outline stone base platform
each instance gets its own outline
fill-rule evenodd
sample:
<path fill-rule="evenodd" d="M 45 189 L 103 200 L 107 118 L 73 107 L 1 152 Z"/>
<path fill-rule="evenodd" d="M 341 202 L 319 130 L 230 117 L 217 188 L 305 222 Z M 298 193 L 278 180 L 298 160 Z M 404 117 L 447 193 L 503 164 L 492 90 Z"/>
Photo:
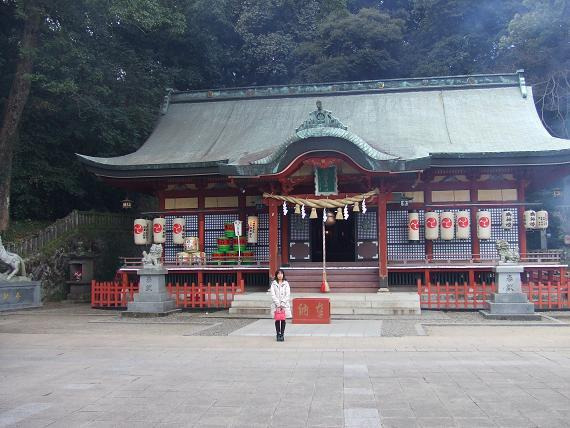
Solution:
<path fill-rule="evenodd" d="M 489 312 L 484 310 L 478 311 L 487 319 L 496 320 L 500 320 L 523 321 L 538 321 L 542 319 L 541 315 L 536 313 L 530 314 L 493 314 Z"/>
<path fill-rule="evenodd" d="M 291 300 L 299 297 L 308 298 L 329 298 L 331 305 L 331 316 L 340 315 L 416 315 L 421 313 L 419 297 L 416 292 L 386 292 L 382 293 L 292 293 Z M 271 294 L 265 292 L 260 293 L 251 293 L 236 295 L 229 310 L 229 314 L 244 315 L 261 318 L 270 317 Z"/>
<path fill-rule="evenodd" d="M 0 282 L 0 311 L 42 307 L 41 296 L 41 283 L 38 281 L 32 281 L 25 279 L 6 282 Z"/>
<path fill-rule="evenodd" d="M 163 317 L 168 316 L 175 313 L 181 312 L 181 309 L 173 309 L 163 312 L 145 312 L 125 311 L 121 312 L 121 318 L 150 318 Z"/>

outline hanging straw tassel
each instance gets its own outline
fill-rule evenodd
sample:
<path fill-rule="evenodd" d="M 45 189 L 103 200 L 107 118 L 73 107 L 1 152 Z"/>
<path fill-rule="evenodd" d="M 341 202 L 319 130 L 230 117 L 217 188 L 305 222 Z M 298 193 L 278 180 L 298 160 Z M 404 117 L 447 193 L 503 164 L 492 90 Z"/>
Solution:
<path fill-rule="evenodd" d="M 318 218 L 316 208 L 312 208 L 311 211 L 309 218 L 311 219 L 315 219 Z"/>
<path fill-rule="evenodd" d="M 356 201 L 353 208 L 353 212 L 360 212 L 359 203 L 357 202 Z"/>
<path fill-rule="evenodd" d="M 339 207 L 338 209 L 337 207 L 336 220 L 343 220 L 344 218 L 342 211 L 343 210 Z"/>
<path fill-rule="evenodd" d="M 301 205 L 297 204 L 295 206 L 295 214 L 300 214 L 301 212 L 300 206 Z"/>

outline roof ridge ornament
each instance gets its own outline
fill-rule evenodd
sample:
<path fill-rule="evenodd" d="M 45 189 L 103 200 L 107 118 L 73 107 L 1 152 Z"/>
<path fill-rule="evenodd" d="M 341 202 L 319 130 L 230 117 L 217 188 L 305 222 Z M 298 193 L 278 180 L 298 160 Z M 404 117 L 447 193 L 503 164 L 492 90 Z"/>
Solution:
<path fill-rule="evenodd" d="M 322 103 L 319 99 L 316 102 L 317 109 L 309 114 L 309 118 L 302 123 L 298 128 L 296 128 L 295 132 L 299 132 L 305 130 L 313 128 L 322 128 L 326 127 L 331 128 L 339 128 L 344 130 L 348 129 L 340 120 L 333 116 L 331 111 L 325 110 L 322 107 Z"/>

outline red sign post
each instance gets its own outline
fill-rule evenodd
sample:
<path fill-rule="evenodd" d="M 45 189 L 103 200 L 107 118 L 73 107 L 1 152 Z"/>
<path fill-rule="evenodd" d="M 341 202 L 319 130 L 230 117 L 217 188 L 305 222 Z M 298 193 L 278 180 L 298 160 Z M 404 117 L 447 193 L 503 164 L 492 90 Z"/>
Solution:
<path fill-rule="evenodd" d="M 293 301 L 293 324 L 330 324 L 330 300 L 327 298 L 295 298 Z"/>

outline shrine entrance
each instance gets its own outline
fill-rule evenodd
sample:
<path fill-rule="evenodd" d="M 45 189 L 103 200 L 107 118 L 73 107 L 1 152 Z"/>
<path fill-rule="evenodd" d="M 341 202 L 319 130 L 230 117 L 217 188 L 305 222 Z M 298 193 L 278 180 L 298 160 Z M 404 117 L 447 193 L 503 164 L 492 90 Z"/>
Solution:
<path fill-rule="evenodd" d="M 351 262 L 355 261 L 355 216 L 351 215 L 347 220 L 338 220 L 333 225 L 325 227 L 326 239 L 326 258 L 327 262 Z M 310 232 L 311 241 L 310 245 L 311 251 L 311 261 L 316 262 L 322 262 L 323 258 L 322 243 L 322 218 L 310 220 Z"/>

